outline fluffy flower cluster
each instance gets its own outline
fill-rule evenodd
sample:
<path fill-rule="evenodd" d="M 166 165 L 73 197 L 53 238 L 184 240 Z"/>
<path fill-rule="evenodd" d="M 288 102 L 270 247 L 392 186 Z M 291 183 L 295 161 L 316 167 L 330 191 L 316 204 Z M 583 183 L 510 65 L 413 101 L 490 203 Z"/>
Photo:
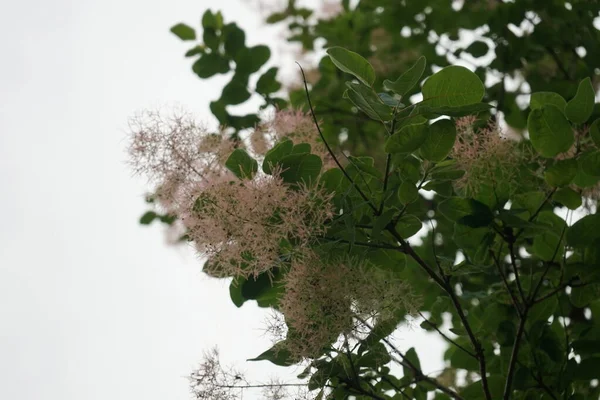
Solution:
<path fill-rule="evenodd" d="M 410 288 L 390 272 L 385 272 L 368 263 L 349 258 L 324 263 L 322 259 L 314 255 L 300 259 L 295 259 L 286 277 L 285 293 L 280 302 L 280 309 L 284 316 L 288 328 L 286 342 L 287 350 L 298 357 L 309 358 L 321 355 L 323 349 L 335 343 L 341 334 L 353 336 L 360 334 L 362 321 L 388 318 L 400 309 L 413 311 L 418 301 L 410 292 Z"/>
<path fill-rule="evenodd" d="M 156 186 L 154 197 L 159 205 L 167 212 L 180 217 L 175 228 L 186 234 L 194 243 L 201 255 L 209 258 L 208 272 L 218 276 L 253 276 L 269 271 L 281 262 L 281 244 L 287 241 L 292 249 L 301 249 L 325 229 L 323 222 L 333 216 L 333 210 L 329 202 L 329 195 L 315 187 L 302 186 L 293 189 L 284 183 L 277 170 L 270 176 L 259 174 L 252 180 L 240 181 L 223 166 L 234 145 L 224 134 L 215 134 L 198 124 L 188 115 L 165 118 L 156 112 L 147 112 L 131 122 L 132 139 L 129 149 L 131 163 L 135 172 L 145 174 Z"/>
<path fill-rule="evenodd" d="M 457 166 L 465 171 L 465 175 L 456 183 L 460 189 L 464 189 L 469 196 L 476 195 L 482 185 L 487 184 L 497 187 L 499 185 L 512 185 L 519 172 L 519 167 L 527 156 L 519 147 L 517 141 L 508 138 L 501 130 L 497 123 L 491 122 L 485 127 L 480 129 L 474 129 L 476 119 L 475 115 L 460 118 L 456 121 L 457 137 L 451 156 L 457 162 Z"/>
<path fill-rule="evenodd" d="M 291 190 L 278 175 L 272 176 L 259 176 L 253 180 L 243 181 L 224 179 L 216 179 L 200 189 L 197 194 L 190 197 L 191 203 L 180 212 L 180 216 L 199 252 L 210 259 L 209 267 L 212 275 L 235 276 L 256 276 L 278 266 L 292 254 L 281 254 L 280 246 L 283 241 L 290 241 L 293 245 L 288 252 L 301 252 L 316 235 L 322 234 L 325 228 L 323 222 L 333 216 L 333 209 L 328 205 L 329 197 L 319 190 L 305 186 L 297 190 Z"/>

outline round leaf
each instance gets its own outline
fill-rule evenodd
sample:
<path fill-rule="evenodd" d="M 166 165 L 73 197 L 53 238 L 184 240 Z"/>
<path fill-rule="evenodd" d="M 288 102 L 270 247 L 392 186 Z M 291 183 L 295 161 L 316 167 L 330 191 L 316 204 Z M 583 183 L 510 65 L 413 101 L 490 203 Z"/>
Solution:
<path fill-rule="evenodd" d="M 529 115 L 528 120 L 528 127 L 531 143 L 538 153 L 545 157 L 551 158 L 563 152 L 568 151 L 574 142 L 574 136 L 571 126 L 561 111 L 555 105 L 547 105 L 542 108 L 533 110 Z"/>
<path fill-rule="evenodd" d="M 545 179 L 547 183 L 551 186 L 556 187 L 561 187 L 570 184 L 577 174 L 578 166 L 577 160 L 573 159 L 567 159 L 563 160 L 560 160 L 545 170 Z"/>
<path fill-rule="evenodd" d="M 481 102 L 485 92 L 485 87 L 477 75 L 466 68 L 461 66 L 450 66 L 444 68 L 429 78 L 424 84 L 422 89 L 423 99 L 423 104 L 434 107 L 437 106 L 447 106 L 456 107 Z"/>
<path fill-rule="evenodd" d="M 451 150 L 454 145 L 456 137 L 456 128 L 454 124 L 451 120 L 446 119 L 437 121 L 430 126 L 425 140 L 421 146 L 420 150 L 422 157 L 430 161 L 437 162 L 444 160 Z"/>
<path fill-rule="evenodd" d="M 418 149 L 426 139 L 429 127 L 425 123 L 423 124 L 409 125 L 404 127 L 398 132 L 394 133 L 387 141 L 385 147 L 385 151 L 388 153 L 409 153 Z"/>

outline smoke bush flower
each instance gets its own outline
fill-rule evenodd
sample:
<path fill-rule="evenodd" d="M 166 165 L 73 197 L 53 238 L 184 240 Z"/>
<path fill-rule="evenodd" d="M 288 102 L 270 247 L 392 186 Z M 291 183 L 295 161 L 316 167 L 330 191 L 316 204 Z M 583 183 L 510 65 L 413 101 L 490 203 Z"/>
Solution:
<path fill-rule="evenodd" d="M 473 128 L 476 121 L 476 116 L 466 116 L 456 120 L 457 138 L 451 153 L 452 158 L 457 161 L 457 167 L 465 171 L 465 175 L 457 181 L 457 187 L 466 191 L 467 196 L 476 195 L 483 184 L 490 184 L 495 187 L 501 184 L 512 185 L 518 176 L 520 166 L 524 160 L 532 156 L 526 153 L 519 147 L 517 142 L 505 136 L 496 122 L 490 122 L 486 127 L 479 129 Z"/>
<path fill-rule="evenodd" d="M 285 293 L 280 301 L 280 309 L 285 318 L 285 322 L 289 328 L 286 340 L 287 350 L 299 357 L 309 358 L 321 355 L 322 349 L 335 342 L 341 334 L 355 335 L 359 334 L 360 322 L 369 319 L 388 318 L 400 309 L 413 310 L 418 301 L 411 293 L 409 287 L 390 272 L 384 271 L 367 262 L 349 258 L 327 262 L 313 253 L 303 258 L 295 258 L 285 278 Z"/>
<path fill-rule="evenodd" d="M 188 114 L 166 118 L 155 112 L 146 112 L 131 122 L 132 138 L 129 151 L 134 172 L 145 174 L 156 186 L 154 194 L 157 204 L 170 214 L 178 216 L 179 220 L 173 226 L 181 237 L 182 227 L 201 255 L 209 258 L 208 271 L 217 276 L 257 276 L 281 264 L 281 258 L 289 255 L 281 254 L 280 246 L 285 240 L 292 243 L 290 252 L 299 251 L 310 244 L 314 237 L 323 233 L 325 229 L 323 222 L 333 216 L 333 208 L 330 202 L 330 195 L 317 187 L 304 185 L 293 188 L 283 182 L 277 169 L 271 175 L 257 174 L 253 180 L 240 181 L 223 166 L 233 148 L 233 143 L 223 134 L 215 134 L 198 124 Z M 298 117 L 295 124 L 296 132 L 307 132 L 306 121 Z M 286 132 L 283 125 L 278 125 L 280 130 Z"/>

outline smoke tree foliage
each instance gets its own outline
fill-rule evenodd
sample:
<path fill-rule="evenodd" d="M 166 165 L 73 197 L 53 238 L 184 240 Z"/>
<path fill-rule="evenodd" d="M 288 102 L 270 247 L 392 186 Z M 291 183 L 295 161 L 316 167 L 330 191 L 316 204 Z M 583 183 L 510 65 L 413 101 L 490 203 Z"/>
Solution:
<path fill-rule="evenodd" d="M 286 7 L 269 15 L 266 22 L 286 26 L 289 42 L 298 42 L 307 53 L 323 42 L 326 54 L 314 69 L 307 65 L 299 85 L 283 90 L 275 68 L 262 68 L 271 56 L 268 46 L 246 46 L 244 30 L 210 10 L 202 16 L 201 31 L 181 23 L 171 29 L 178 38 L 195 43 L 185 55 L 193 59 L 193 72 L 203 79 L 232 72 L 230 81 L 209 108 L 224 128 L 214 133 L 184 114 L 169 116 L 147 111 L 132 122 L 131 161 L 137 173 L 146 174 L 155 187 L 148 201 L 154 206 L 140 221 L 146 225 L 157 219 L 169 225 L 175 239 L 191 243 L 207 260 L 203 270 L 211 276 L 231 279 L 230 298 L 239 307 L 250 300 L 274 312 L 269 329 L 276 343 L 253 360 L 284 366 L 302 364 L 306 367 L 295 382 L 254 383 L 221 365 L 216 352 L 209 353 L 191 377 L 193 394 L 199 399 L 236 399 L 247 388 L 264 388 L 266 398 L 447 399 L 599 399 L 600 393 L 600 218 L 596 212 L 600 191 L 600 109 L 595 101 L 600 71 L 600 5 L 596 0 L 428 1 L 368 0 L 327 4 L 328 12 L 319 14 L 290 0 Z M 400 351 L 389 336 L 409 317 L 419 317 L 420 329 L 435 332 L 446 342 L 445 370 L 425 375 L 415 350 Z M 277 110 L 268 118 L 231 114 L 227 107 L 244 103 L 254 95 L 264 101 L 260 109 Z"/>

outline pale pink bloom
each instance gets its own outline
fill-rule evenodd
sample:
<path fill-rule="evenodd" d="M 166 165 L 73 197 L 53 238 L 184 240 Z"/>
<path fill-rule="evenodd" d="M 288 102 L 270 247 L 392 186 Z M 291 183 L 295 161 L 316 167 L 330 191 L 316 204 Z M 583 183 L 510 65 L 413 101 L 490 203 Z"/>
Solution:
<path fill-rule="evenodd" d="M 414 310 L 418 301 L 412 294 L 409 287 L 389 272 L 385 272 L 369 263 L 350 258 L 334 260 L 327 260 L 313 253 L 307 253 L 303 258 L 298 257 L 293 260 L 290 270 L 285 277 L 285 292 L 280 302 L 280 309 L 285 318 L 285 322 L 291 329 L 286 338 L 287 350 L 299 357 L 310 358 L 320 355 L 323 348 L 336 342 L 340 335 L 356 336 L 360 334 L 361 320 L 387 319 L 400 309 Z"/>
<path fill-rule="evenodd" d="M 468 116 L 456 119 L 457 137 L 450 156 L 457 162 L 457 167 L 465 171 L 465 175 L 457 181 L 458 188 L 465 189 L 468 195 L 475 195 L 482 184 L 489 184 L 496 185 L 500 183 L 513 184 L 518 174 L 518 168 L 525 159 L 531 158 L 532 154 L 525 154 L 518 146 L 517 142 L 507 137 L 495 122 L 490 122 L 486 127 L 478 129 L 473 128 L 477 120 L 475 116 Z"/>

